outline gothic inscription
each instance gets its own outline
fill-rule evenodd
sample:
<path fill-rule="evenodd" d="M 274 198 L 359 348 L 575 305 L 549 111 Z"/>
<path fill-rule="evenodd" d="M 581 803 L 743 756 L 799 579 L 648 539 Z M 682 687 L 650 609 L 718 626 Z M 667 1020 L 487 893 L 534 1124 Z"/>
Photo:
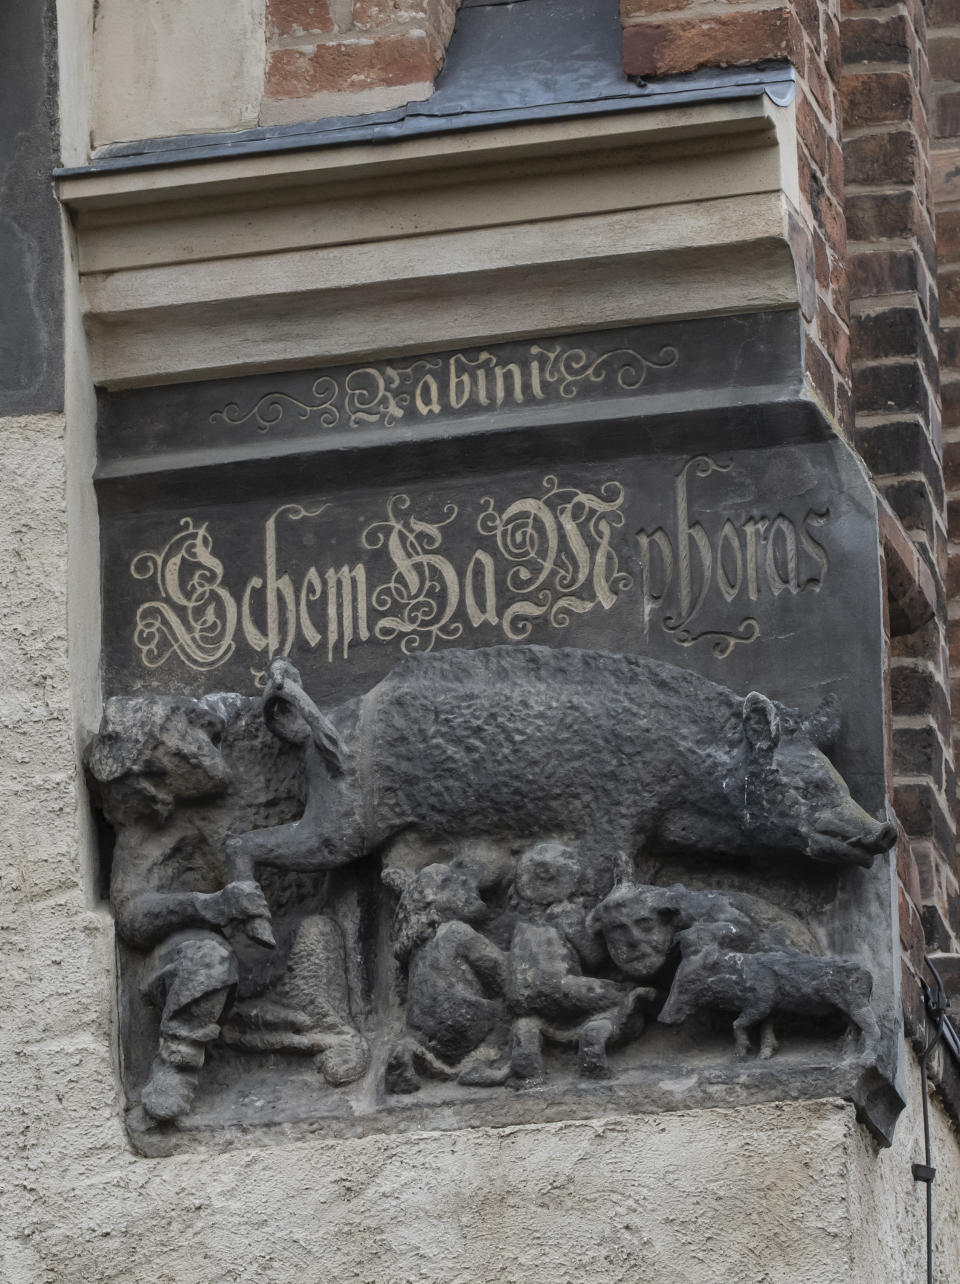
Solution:
<path fill-rule="evenodd" d="M 245 404 L 233 400 L 209 414 L 209 423 L 251 424 L 264 433 L 288 418 L 310 422 L 323 430 L 342 426 L 353 430 L 377 424 L 391 429 L 404 419 L 418 421 L 455 414 L 498 410 L 505 406 L 541 405 L 572 400 L 589 386 L 603 385 L 606 392 L 628 392 L 641 388 L 650 372 L 669 372 L 679 361 L 678 349 L 667 344 L 647 353 L 626 345 L 597 350 L 552 340 L 530 345 L 510 359 L 498 351 L 456 352 L 448 356 L 420 358 L 410 363 L 383 363 L 355 368 L 344 374 L 323 374 L 314 380 L 306 397 L 274 389 Z"/>
<path fill-rule="evenodd" d="M 146 589 L 135 608 L 131 639 L 144 669 L 180 664 L 196 672 L 214 671 L 238 654 L 254 674 L 276 655 L 315 653 L 326 665 L 349 660 L 358 647 L 391 646 L 403 654 L 431 651 L 442 642 L 468 645 L 560 639 L 576 620 L 628 608 L 630 641 L 641 652 L 657 632 L 678 648 L 709 647 L 718 660 L 761 637 L 760 608 L 821 591 L 830 577 L 829 506 L 805 501 L 765 510 L 722 501 L 722 486 L 739 474 L 733 463 L 702 455 L 678 463 L 664 491 L 667 503 L 653 506 L 628 482 L 601 475 L 595 483 L 548 473 L 535 488 L 499 487 L 496 494 L 388 493 L 364 517 L 352 501 L 289 502 L 276 506 L 243 541 L 243 558 L 220 553 L 218 523 L 183 514 L 159 545 L 138 551 L 129 563 L 128 575 Z"/>

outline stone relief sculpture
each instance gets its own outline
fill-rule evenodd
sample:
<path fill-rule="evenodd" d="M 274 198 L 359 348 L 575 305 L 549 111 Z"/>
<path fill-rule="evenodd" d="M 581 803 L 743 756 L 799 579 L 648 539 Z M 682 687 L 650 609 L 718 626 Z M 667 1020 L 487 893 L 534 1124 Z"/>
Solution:
<path fill-rule="evenodd" d="M 249 1050 L 286 1049 L 315 1054 L 319 1071 L 332 1082 L 343 1083 L 365 1072 L 368 1047 L 349 1020 L 342 941 L 336 922 L 317 914 L 299 921 L 279 972 L 265 965 L 263 955 L 276 949 L 270 910 L 259 884 L 231 863 L 229 832 L 251 809 L 242 787 L 259 776 L 277 776 L 276 764 L 260 759 L 235 782 L 219 748 L 228 721 L 233 724 L 235 742 L 258 740 L 259 702 L 236 697 L 214 697 L 200 701 L 170 696 L 108 700 L 99 735 L 88 754 L 88 769 L 97 783 L 104 813 L 118 834 L 112 861 L 111 896 L 121 941 L 136 952 L 137 987 L 159 1012 L 158 1046 L 140 1100 L 145 1113 L 158 1122 L 177 1118 L 189 1110 L 209 1045 L 218 1039 Z M 269 801 L 258 810 L 265 820 L 277 806 Z M 287 770 L 286 789 L 296 792 Z"/>
<path fill-rule="evenodd" d="M 688 671 L 655 660 L 591 651 L 519 646 L 434 653 L 406 660 L 363 696 L 325 712 L 316 707 L 289 660 L 272 662 L 262 699 L 227 696 L 112 699 L 87 760 L 105 815 L 117 833 L 110 890 L 123 949 L 123 993 L 153 1016 L 156 1043 L 138 1094 L 147 1129 L 188 1119 L 197 1093 L 212 1100 L 239 1070 L 231 1057 L 296 1078 L 293 1057 L 310 1054 L 318 1072 L 296 1108 L 304 1113 L 388 1109 L 424 1091 L 458 1095 L 600 1081 L 643 1066 L 646 1049 L 680 1036 L 724 1066 L 747 1056 L 757 1029 L 760 1062 L 774 1056 L 778 1039 L 827 1040 L 837 1057 L 871 1062 L 880 1037 L 867 968 L 824 949 L 815 924 L 758 891 L 734 887 L 730 870 L 748 866 L 755 889 L 773 872 L 800 885 L 815 869 L 859 869 L 893 846 L 895 828 L 863 811 L 824 752 L 837 732 L 838 710 L 830 703 L 806 718 L 755 692 L 743 697 Z M 669 871 L 695 871 L 656 885 L 640 877 L 652 856 Z M 151 1027 L 143 1016 L 130 1020 L 131 1048 Z M 206 1057 L 216 1061 L 204 1096 Z"/>
<path fill-rule="evenodd" d="M 771 1017 L 774 1012 L 819 1016 L 833 1012 L 842 1014 L 861 1034 L 863 1054 L 869 1056 L 874 1050 L 880 1032 L 869 1006 L 873 979 L 865 969 L 844 959 L 811 957 L 817 947 L 798 922 L 790 922 L 788 914 L 772 919 L 770 908 L 756 898 L 708 892 L 693 892 L 679 885 L 667 888 L 622 884 L 613 889 L 591 914 L 591 922 L 601 930 L 611 958 L 626 975 L 649 982 L 662 974 L 677 951 L 680 963 L 673 968 L 669 992 L 656 1017 L 663 1024 L 679 1024 L 703 1007 L 737 1014 L 733 1024 L 736 1055 L 744 1058 L 750 1050 L 750 1030 L 763 1024 L 759 1056 L 768 1060 L 778 1048 Z"/>

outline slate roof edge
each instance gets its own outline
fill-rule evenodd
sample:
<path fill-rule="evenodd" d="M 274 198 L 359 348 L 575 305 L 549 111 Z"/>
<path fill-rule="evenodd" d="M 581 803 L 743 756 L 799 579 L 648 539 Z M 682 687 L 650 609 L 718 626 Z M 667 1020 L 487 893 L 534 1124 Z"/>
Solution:
<path fill-rule="evenodd" d="M 417 137 L 527 123 L 766 96 L 779 106 L 787 106 L 795 94 L 795 75 L 790 63 L 763 63 L 752 66 L 698 72 L 625 86 L 624 94 L 570 102 L 553 102 L 495 110 L 432 114 L 429 110 L 430 99 L 385 112 L 302 123 L 270 126 L 230 133 L 184 135 L 113 144 L 99 150 L 86 166 L 56 168 L 52 177 L 60 179 L 280 153 L 361 144 L 386 144 Z"/>

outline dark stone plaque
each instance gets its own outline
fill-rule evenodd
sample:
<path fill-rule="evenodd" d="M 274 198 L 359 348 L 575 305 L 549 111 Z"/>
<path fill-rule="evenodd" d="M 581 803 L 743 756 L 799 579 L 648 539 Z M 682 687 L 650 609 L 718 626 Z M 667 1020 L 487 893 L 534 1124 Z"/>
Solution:
<path fill-rule="evenodd" d="M 132 700 L 110 707 L 91 767 L 119 837 L 113 895 L 123 939 L 124 1074 L 136 1144 L 151 1154 L 265 1122 L 341 1131 L 527 1120 L 804 1095 L 849 1095 L 880 1136 L 892 1129 L 898 1020 L 884 775 L 881 583 L 874 498 L 858 461 L 798 393 L 795 318 L 776 315 L 527 342 L 395 363 L 114 395 L 103 401 L 99 490 L 103 517 L 105 685 Z M 170 864 L 164 895 L 202 898 L 146 908 L 137 879 Z M 442 978 L 469 976 L 468 994 Z M 498 775 L 509 743 L 514 769 Z"/>

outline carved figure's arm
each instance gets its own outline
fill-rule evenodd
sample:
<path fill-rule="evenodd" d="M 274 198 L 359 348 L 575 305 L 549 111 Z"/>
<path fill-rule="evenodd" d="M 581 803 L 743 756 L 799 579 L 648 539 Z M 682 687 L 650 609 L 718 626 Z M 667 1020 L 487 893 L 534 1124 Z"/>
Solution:
<path fill-rule="evenodd" d="M 227 840 L 226 849 L 229 867 L 234 878 L 252 879 L 257 864 L 292 872 L 308 872 L 335 867 L 348 862 L 351 853 L 346 853 L 342 860 L 326 857 L 316 830 L 306 816 L 299 821 L 247 832 Z"/>
<path fill-rule="evenodd" d="M 577 953 L 583 965 L 588 968 L 600 966 L 606 959 L 606 949 L 602 935 L 598 932 L 591 932 L 586 925 L 587 911 L 579 906 L 569 906 L 549 913 L 547 919 L 564 937 Z"/>
<path fill-rule="evenodd" d="M 149 949 L 173 933 L 190 927 L 221 928 L 230 923 L 269 918 L 269 908 L 258 885 L 253 882 L 232 882 L 220 891 L 212 893 L 167 893 L 147 892 L 114 901 L 118 928 L 122 937 L 130 944 L 139 949 Z"/>
<path fill-rule="evenodd" d="M 508 957 L 506 953 L 475 930 L 466 944 L 464 952 L 466 959 L 483 984 L 493 991 L 503 993 L 506 986 Z"/>
<path fill-rule="evenodd" d="M 190 927 L 221 928 L 229 923 L 269 917 L 269 908 L 257 884 L 251 880 L 235 881 L 214 893 L 158 891 L 149 886 L 154 863 L 137 840 L 141 836 L 134 834 L 131 838 L 121 837 L 115 850 L 111 884 L 111 897 L 120 934 L 134 948 L 149 949 L 174 932 Z"/>

